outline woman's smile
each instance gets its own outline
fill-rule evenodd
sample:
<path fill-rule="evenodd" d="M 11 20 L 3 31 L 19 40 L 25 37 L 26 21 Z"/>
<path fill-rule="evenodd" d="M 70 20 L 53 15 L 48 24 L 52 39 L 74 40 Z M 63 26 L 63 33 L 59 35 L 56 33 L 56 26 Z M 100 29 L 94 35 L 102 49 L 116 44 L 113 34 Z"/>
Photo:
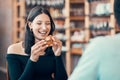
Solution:
<path fill-rule="evenodd" d="M 32 25 L 30 25 L 33 31 L 35 37 L 35 41 L 36 39 L 37 41 L 45 38 L 49 35 L 51 28 L 51 24 L 49 16 L 43 13 L 44 14 L 41 14 L 36 17 L 35 18 L 31 24 Z"/>
<path fill-rule="evenodd" d="M 45 36 L 47 33 L 47 31 L 38 31 L 39 34 L 43 36 Z"/>

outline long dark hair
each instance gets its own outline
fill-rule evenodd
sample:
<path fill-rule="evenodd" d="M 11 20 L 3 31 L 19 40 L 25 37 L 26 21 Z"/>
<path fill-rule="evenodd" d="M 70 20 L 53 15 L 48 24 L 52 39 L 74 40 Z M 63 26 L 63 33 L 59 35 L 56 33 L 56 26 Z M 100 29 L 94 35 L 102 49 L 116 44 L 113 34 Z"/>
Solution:
<path fill-rule="evenodd" d="M 28 26 L 28 22 L 32 22 L 36 16 L 38 16 L 40 14 L 44 13 L 49 16 L 51 24 L 51 29 L 49 35 L 52 35 L 55 29 L 55 25 L 51 16 L 48 10 L 42 7 L 38 6 L 37 6 L 33 8 L 30 12 L 27 18 L 27 22 L 25 26 L 26 30 L 25 28 L 25 33 L 24 44 L 23 44 L 25 49 L 25 53 L 30 54 L 31 52 L 31 48 L 35 43 L 35 38 L 33 33 L 30 29 L 29 24 Z"/>

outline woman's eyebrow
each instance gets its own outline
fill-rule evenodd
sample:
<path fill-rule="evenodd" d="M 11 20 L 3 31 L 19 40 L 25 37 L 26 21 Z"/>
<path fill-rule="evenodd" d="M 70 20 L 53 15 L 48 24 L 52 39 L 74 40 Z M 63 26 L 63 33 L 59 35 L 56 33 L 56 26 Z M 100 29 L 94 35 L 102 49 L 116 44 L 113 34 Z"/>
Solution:
<path fill-rule="evenodd" d="M 49 21 L 43 21 L 39 20 L 36 22 L 51 22 Z"/>

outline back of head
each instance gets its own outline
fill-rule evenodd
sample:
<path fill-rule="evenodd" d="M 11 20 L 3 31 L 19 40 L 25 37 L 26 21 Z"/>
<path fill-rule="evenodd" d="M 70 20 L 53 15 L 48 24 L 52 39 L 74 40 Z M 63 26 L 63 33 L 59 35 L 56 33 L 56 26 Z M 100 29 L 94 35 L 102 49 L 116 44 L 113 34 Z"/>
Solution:
<path fill-rule="evenodd" d="M 120 27 L 120 0 L 114 0 L 114 14 L 117 22 Z"/>

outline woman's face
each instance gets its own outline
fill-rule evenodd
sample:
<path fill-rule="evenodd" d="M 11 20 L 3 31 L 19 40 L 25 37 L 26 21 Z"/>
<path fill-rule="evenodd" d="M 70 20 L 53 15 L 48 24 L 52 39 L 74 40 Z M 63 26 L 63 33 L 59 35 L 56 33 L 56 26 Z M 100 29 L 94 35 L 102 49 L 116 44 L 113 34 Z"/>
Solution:
<path fill-rule="evenodd" d="M 32 30 L 35 37 L 35 41 L 38 41 L 45 38 L 46 37 L 47 37 L 50 32 L 51 28 L 51 24 L 49 16 L 43 13 L 39 15 L 34 18 L 33 22 L 29 22 L 29 25 Z"/>

